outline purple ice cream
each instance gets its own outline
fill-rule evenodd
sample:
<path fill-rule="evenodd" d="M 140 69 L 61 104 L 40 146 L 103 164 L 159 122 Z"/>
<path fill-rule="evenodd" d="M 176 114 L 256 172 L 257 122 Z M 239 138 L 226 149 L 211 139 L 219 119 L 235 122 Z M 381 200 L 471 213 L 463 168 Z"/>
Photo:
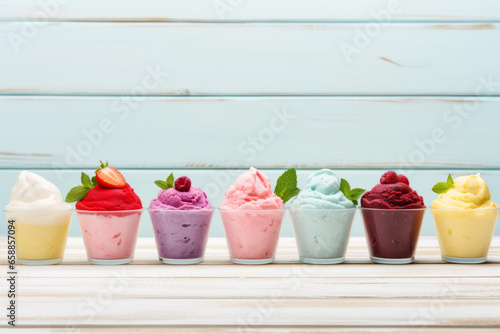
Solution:
<path fill-rule="evenodd" d="M 199 188 L 195 187 L 191 187 L 191 181 L 186 177 L 179 177 L 175 183 L 175 187 L 160 191 L 157 199 L 152 199 L 149 209 L 150 216 L 153 224 L 154 233 L 160 259 L 166 263 L 175 263 L 179 264 L 196 263 L 201 262 L 203 258 L 208 238 L 209 229 L 214 208 L 208 200 L 206 194 Z"/>

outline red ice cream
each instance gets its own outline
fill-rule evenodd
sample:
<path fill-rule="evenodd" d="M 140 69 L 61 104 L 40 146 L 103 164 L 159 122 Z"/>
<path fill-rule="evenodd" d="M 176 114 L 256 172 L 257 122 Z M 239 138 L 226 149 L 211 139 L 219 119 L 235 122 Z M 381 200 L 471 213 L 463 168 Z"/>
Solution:
<path fill-rule="evenodd" d="M 88 193 L 85 198 L 76 203 L 76 210 L 99 211 L 118 211 L 142 209 L 142 203 L 139 197 L 135 193 L 128 183 L 124 188 L 105 188 L 98 185 L 91 189 Z"/>
<path fill-rule="evenodd" d="M 380 262 L 384 259 L 401 259 L 402 263 L 408 263 L 413 261 L 423 219 L 425 212 L 424 200 L 409 185 L 408 179 L 403 175 L 398 175 L 392 170 L 382 175 L 380 183 L 361 197 L 361 208 L 369 251 L 373 261 Z"/>
<path fill-rule="evenodd" d="M 403 175 L 398 175 L 392 171 L 388 171 L 380 178 L 380 184 L 376 185 L 373 189 L 364 194 L 361 199 L 361 207 L 380 209 L 412 209 L 425 208 L 424 201 L 422 197 L 417 194 L 409 185 L 408 179 Z"/>

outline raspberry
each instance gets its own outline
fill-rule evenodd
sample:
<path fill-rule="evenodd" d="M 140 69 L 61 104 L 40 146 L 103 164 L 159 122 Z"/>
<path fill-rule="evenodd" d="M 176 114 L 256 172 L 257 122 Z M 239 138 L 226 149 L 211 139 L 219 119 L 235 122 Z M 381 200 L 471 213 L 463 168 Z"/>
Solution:
<path fill-rule="evenodd" d="M 385 173 L 384 173 L 380 179 L 380 183 L 383 184 L 388 184 L 397 183 L 398 181 L 398 175 L 393 171 L 389 171 Z"/>
<path fill-rule="evenodd" d="M 176 190 L 177 190 L 181 192 L 187 192 L 190 190 L 191 186 L 191 181 L 188 177 L 184 176 L 183 176 L 176 179 L 174 185 Z"/>
<path fill-rule="evenodd" d="M 408 185 L 409 185 L 409 181 L 407 177 L 401 174 L 399 175 L 398 176 L 398 182 L 404 183 Z"/>

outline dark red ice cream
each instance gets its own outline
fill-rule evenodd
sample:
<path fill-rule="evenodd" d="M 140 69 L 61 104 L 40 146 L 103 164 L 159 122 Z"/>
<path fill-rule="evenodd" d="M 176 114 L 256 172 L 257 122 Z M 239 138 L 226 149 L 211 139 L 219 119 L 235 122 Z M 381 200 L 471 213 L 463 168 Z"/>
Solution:
<path fill-rule="evenodd" d="M 135 193 L 128 183 L 124 188 L 105 188 L 98 185 L 91 189 L 88 193 L 85 198 L 76 203 L 76 210 L 99 211 L 118 211 L 142 209 L 142 203 L 139 197 Z"/>
<path fill-rule="evenodd" d="M 409 185 L 408 179 L 403 175 L 397 175 L 394 171 L 389 171 L 382 176 L 379 184 L 369 191 L 364 194 L 361 199 L 361 209 L 364 221 L 366 236 L 371 257 L 382 259 L 412 259 L 414 256 L 425 211 L 420 209 L 425 208 L 423 198 L 416 193 Z"/>
<path fill-rule="evenodd" d="M 361 199 L 361 207 L 384 209 L 412 209 L 423 208 L 425 207 L 423 198 L 416 193 L 409 185 L 408 179 L 403 175 L 397 175 L 394 171 L 389 171 L 382 176 L 380 180 L 381 183 L 377 185 L 371 190 L 365 193 Z"/>

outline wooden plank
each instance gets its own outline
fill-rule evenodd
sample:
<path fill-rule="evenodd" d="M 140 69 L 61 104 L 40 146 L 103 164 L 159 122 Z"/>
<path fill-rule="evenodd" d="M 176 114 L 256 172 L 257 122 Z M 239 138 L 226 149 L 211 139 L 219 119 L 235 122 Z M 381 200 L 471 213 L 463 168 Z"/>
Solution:
<path fill-rule="evenodd" d="M 385 11 L 389 13 L 391 22 L 410 21 L 494 21 L 500 19 L 500 10 L 496 0 L 461 0 L 460 2 L 448 0 L 421 0 L 417 2 L 409 0 L 401 0 L 392 2 L 385 0 L 264 0 L 234 1 L 192 0 L 188 2 L 181 0 L 140 0 L 73 0 L 69 2 L 49 2 L 53 5 L 44 10 L 38 0 L 19 0 L 15 2 L 7 0 L 0 0 L 0 19 L 11 20 L 32 20 L 37 12 L 46 12 L 49 20 L 86 21 L 176 21 L 191 22 L 230 21 L 257 21 L 332 22 L 375 21 L 378 17 L 373 12 L 378 13 Z"/>
<path fill-rule="evenodd" d="M 469 328 L 445 327 L 440 328 L 430 327 L 419 327 L 415 328 L 405 327 L 400 328 L 388 327 L 365 328 L 363 327 L 332 327 L 310 326 L 290 327 L 286 326 L 272 327 L 259 326 L 245 328 L 244 333 L 281 333 L 285 332 L 290 333 L 310 334 L 317 333 L 342 333 L 357 334 L 380 333 L 400 334 L 421 333 L 424 329 L 426 334 L 447 334 L 452 332 L 457 334 L 468 333 L 472 331 L 476 334 L 498 333 L 498 329 L 492 328 L 466 326 Z M 186 333 L 190 334 L 199 333 L 233 333 L 238 329 L 230 326 L 221 327 L 213 326 L 194 327 L 176 326 L 171 327 L 159 326 L 143 326 L 119 327 L 114 327 L 110 326 L 102 327 L 97 326 L 78 328 L 78 333 L 84 334 L 95 333 L 136 333 L 141 330 L 143 331 L 147 329 L 148 333 L 165 333 L 172 334 L 177 333 L 182 334 Z M 67 333 L 66 327 L 40 327 L 36 326 L 37 333 Z M 33 329 L 20 328 L 16 329 L 18 333 L 32 333 Z"/>
<path fill-rule="evenodd" d="M 241 328 L 263 325 L 282 326 L 411 326 L 467 326 L 467 324 L 480 324 L 484 326 L 500 326 L 500 319 L 498 315 L 500 308 L 498 299 L 459 300 L 455 299 L 374 299 L 367 303 L 365 298 L 333 299 L 284 299 L 277 296 L 264 301 L 249 299 L 175 299 L 149 298 L 132 298 L 120 295 L 104 295 L 110 291 L 102 290 L 101 295 L 88 297 L 68 296 L 62 298 L 46 296 L 41 297 L 22 295 L 17 299 L 24 314 L 20 325 L 76 326 L 88 324 L 99 325 L 112 325 L 118 323 L 123 326 L 134 325 L 158 325 L 237 326 Z M 105 298 L 103 302 L 91 307 L 99 298 Z"/>
<path fill-rule="evenodd" d="M 129 109 L 121 97 L 14 96 L 0 96 L 0 108 L 3 120 L 0 126 L 0 168 L 93 168 L 104 156 L 119 168 L 218 168 L 255 166 L 259 168 L 293 167 L 298 168 L 433 168 L 500 168 L 500 155 L 492 154 L 489 146 L 481 143 L 500 143 L 500 133 L 495 129 L 500 120 L 500 97 L 413 97 L 148 97 Z M 168 160 L 161 152 L 165 152 L 165 141 L 159 138 L 182 140 L 182 145 L 168 145 Z M 116 104 L 125 109 L 118 111 Z"/>
<path fill-rule="evenodd" d="M 193 184 L 204 190 L 212 204 L 218 207 L 224 199 L 224 192 L 244 170 L 240 169 L 223 170 L 215 169 L 121 169 L 122 173 L 142 200 L 143 206 L 148 207 L 151 200 L 156 197 L 159 189 L 152 181 L 165 178 L 172 172 L 177 176 L 185 175 L 192 179 Z M 409 178 L 412 186 L 424 199 L 426 204 L 430 205 L 437 195 L 431 191 L 433 184 L 445 180 L 449 172 L 454 177 L 480 172 L 482 176 L 486 181 L 492 194 L 492 198 L 496 203 L 500 203 L 500 171 L 487 169 L 429 169 L 415 170 L 395 169 L 399 172 L 406 174 Z M 92 169 L 27 169 L 44 177 L 58 186 L 65 197 L 71 188 L 79 184 L 81 172 L 92 174 L 97 166 Z M 367 170 L 349 169 L 334 169 L 338 176 L 346 179 L 354 186 L 369 189 L 378 183 L 381 175 L 387 170 L 373 169 Z M 0 189 L 4 189 L 0 194 L 0 205 L 6 205 L 9 201 L 9 193 L 16 181 L 21 169 L 0 169 Z M 219 213 L 215 212 L 210 231 L 211 237 L 220 237 L 224 235 Z M 143 213 L 139 235 L 145 237 L 153 237 L 149 214 Z M 427 211 L 423 224 L 421 234 L 425 236 L 435 235 L 434 226 L 431 213 Z M 359 211 L 355 218 L 352 230 L 352 236 L 364 236 L 364 228 Z M 291 222 L 287 213 L 283 222 L 281 235 L 288 237 L 294 236 Z M 285 171 L 282 169 L 261 169 L 275 185 L 277 178 Z M 299 187 L 303 187 L 307 178 L 313 171 L 309 169 L 297 169 Z M 80 236 L 80 230 L 76 216 L 74 214 L 70 229 L 70 236 Z M 7 224 L 0 224 L 0 235 L 7 235 Z M 100 160 L 107 156 L 104 150 Z M 500 235 L 500 229 L 496 229 L 496 235 Z M 109 162 L 114 165 L 113 160 Z"/>
<path fill-rule="evenodd" d="M 448 295 L 458 299 L 474 299 L 479 297 L 500 299 L 500 279 L 495 277 L 471 278 L 458 277 L 454 278 L 403 278 L 393 278 L 388 284 L 387 277 L 379 278 L 368 277 L 364 278 L 357 277 L 341 278 L 326 277 L 318 278 L 303 277 L 285 278 L 268 278 L 264 279 L 251 277 L 225 278 L 199 278 L 185 277 L 181 279 L 177 278 L 155 277 L 142 278 L 134 278 L 124 277 L 119 279 L 127 287 L 126 296 L 140 298 L 161 298 L 168 299 L 191 298 L 242 298 L 265 299 L 270 298 L 277 289 L 283 289 L 281 296 L 285 298 L 308 298 L 313 299 L 346 298 L 440 298 Z M 98 294 L 102 287 L 109 283 L 111 277 L 99 278 L 73 278 L 69 280 L 65 278 L 43 277 L 25 277 L 23 273 L 21 277 L 23 294 L 33 296 L 51 296 L 63 298 L 68 295 L 83 296 Z M 330 268 L 330 272 L 335 272 L 334 268 Z M 354 271 L 360 268 L 350 268 Z M 360 275 L 358 270 L 355 275 Z"/>
<path fill-rule="evenodd" d="M 0 34 L 9 37 L 0 39 L 0 49 L 5 50 L 0 55 L 0 94 L 85 94 L 108 95 L 136 94 L 155 95 L 425 95 L 485 95 L 498 94 L 498 80 L 500 69 L 497 65 L 500 44 L 490 42 L 500 39 L 500 27 L 497 23 L 431 24 L 394 24 L 383 26 L 361 41 L 359 35 L 368 27 L 361 23 L 351 24 L 183 23 L 95 23 L 51 22 L 35 33 L 23 37 L 24 22 L 4 22 L 0 23 Z M 487 88 L 478 89 L 487 80 L 493 80 L 496 86 L 488 83 Z"/>

